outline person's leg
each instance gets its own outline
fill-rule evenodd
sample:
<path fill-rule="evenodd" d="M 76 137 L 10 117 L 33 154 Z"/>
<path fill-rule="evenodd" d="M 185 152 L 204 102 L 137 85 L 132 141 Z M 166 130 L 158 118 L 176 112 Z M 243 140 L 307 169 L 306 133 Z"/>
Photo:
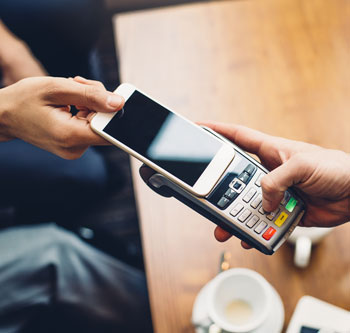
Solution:
<path fill-rule="evenodd" d="M 63 159 L 20 140 L 14 140 L 0 144 L 0 182 L 1 186 L 0 197 L 1 206 L 14 206 L 20 220 L 22 215 L 28 222 L 37 221 L 59 220 L 65 217 L 72 219 L 85 207 L 103 198 L 107 188 L 108 176 L 106 164 L 102 156 L 90 148 L 80 159 L 71 161 Z"/>
<path fill-rule="evenodd" d="M 90 77 L 91 73 L 89 69 L 89 56 L 98 36 L 103 19 L 104 5 L 104 1 L 100 0 L 26 0 L 0 0 L 0 16 L 10 30 L 27 43 L 35 55 L 42 63 L 50 75 L 67 77 L 78 75 Z"/>
<path fill-rule="evenodd" d="M 84 243 L 72 234 L 61 229 L 52 224 L 36 226 L 11 228 L 0 232 L 0 333 L 35 332 L 152 332 L 145 277 L 142 273 L 125 265 Z"/>

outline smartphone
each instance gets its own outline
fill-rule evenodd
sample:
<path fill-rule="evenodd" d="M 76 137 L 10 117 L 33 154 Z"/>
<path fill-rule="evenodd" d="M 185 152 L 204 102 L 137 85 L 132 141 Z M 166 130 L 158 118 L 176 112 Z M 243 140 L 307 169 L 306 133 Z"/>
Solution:
<path fill-rule="evenodd" d="M 236 151 L 226 143 L 211 135 L 204 129 L 167 108 L 129 84 L 122 84 L 114 91 L 125 98 L 125 104 L 123 109 L 115 113 L 97 113 L 91 122 L 92 129 L 109 141 L 124 150 L 186 190 L 196 196 L 203 197 L 210 193 L 233 159 Z"/>

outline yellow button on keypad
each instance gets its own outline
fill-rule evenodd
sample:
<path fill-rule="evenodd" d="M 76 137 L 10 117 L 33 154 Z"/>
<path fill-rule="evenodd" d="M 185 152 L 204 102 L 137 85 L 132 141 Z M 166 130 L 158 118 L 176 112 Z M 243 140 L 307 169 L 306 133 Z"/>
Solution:
<path fill-rule="evenodd" d="M 288 214 L 284 212 L 282 212 L 275 221 L 275 224 L 279 227 L 281 227 L 284 223 L 288 217 Z"/>

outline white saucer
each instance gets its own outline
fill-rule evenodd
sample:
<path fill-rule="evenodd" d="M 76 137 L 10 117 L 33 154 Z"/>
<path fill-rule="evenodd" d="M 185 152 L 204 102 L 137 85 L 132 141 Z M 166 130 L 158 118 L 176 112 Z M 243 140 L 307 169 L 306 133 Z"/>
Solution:
<path fill-rule="evenodd" d="M 272 301 L 271 312 L 265 323 L 260 327 L 250 333 L 281 333 L 283 328 L 284 320 L 284 307 L 281 299 L 279 295 L 275 289 L 271 285 Z M 196 327 L 195 330 L 196 333 L 206 333 L 209 331 L 205 327 L 210 323 L 210 319 L 208 318 L 207 305 L 207 297 L 209 288 L 211 281 L 202 288 L 198 294 L 194 303 L 192 314 L 192 324 Z M 204 326 L 200 327 L 197 326 Z"/>

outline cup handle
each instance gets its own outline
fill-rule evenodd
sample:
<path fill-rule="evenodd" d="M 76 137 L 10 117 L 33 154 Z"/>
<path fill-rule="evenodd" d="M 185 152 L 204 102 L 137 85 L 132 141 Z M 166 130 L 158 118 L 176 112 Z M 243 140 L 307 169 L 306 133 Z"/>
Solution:
<path fill-rule="evenodd" d="M 212 326 L 211 324 L 208 330 L 209 333 L 222 333 L 221 327 L 220 329 L 216 324 L 212 324 Z"/>
<path fill-rule="evenodd" d="M 294 261 L 294 263 L 297 267 L 304 268 L 308 266 L 310 260 L 311 254 L 312 243 L 310 238 L 303 236 L 297 238 L 295 246 Z"/>

